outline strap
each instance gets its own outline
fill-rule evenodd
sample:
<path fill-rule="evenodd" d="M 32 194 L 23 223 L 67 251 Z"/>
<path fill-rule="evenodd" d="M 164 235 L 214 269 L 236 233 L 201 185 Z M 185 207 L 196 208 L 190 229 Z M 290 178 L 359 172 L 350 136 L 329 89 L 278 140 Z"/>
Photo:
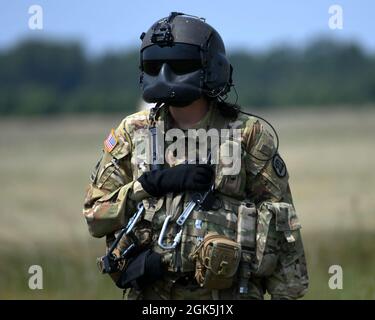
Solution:
<path fill-rule="evenodd" d="M 142 200 L 145 210 L 144 218 L 142 219 L 149 221 L 151 223 L 155 214 L 163 205 L 164 201 L 164 197 L 161 197 L 157 199 L 155 198 L 147 198 Z"/>
<path fill-rule="evenodd" d="M 161 108 L 163 104 L 162 102 L 158 102 L 154 107 L 150 109 L 149 116 L 149 128 L 155 126 L 156 118 L 158 112 Z"/>
<path fill-rule="evenodd" d="M 178 215 L 182 212 L 181 209 L 182 199 L 184 194 L 182 194 L 182 193 L 175 196 L 174 195 L 173 193 L 169 193 L 166 197 L 166 214 L 167 216 L 171 216 L 172 220 L 176 219 Z"/>

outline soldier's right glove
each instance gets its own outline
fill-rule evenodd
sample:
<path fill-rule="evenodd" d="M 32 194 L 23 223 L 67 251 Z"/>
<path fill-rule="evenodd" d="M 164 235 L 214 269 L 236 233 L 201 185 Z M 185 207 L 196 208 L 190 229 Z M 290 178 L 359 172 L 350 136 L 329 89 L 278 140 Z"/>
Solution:
<path fill-rule="evenodd" d="M 205 164 L 182 164 L 170 168 L 145 172 L 138 180 L 141 184 L 144 190 L 152 196 L 159 197 L 171 192 L 179 193 L 186 191 L 204 191 L 208 190 L 212 183 L 214 171 L 211 165 Z"/>

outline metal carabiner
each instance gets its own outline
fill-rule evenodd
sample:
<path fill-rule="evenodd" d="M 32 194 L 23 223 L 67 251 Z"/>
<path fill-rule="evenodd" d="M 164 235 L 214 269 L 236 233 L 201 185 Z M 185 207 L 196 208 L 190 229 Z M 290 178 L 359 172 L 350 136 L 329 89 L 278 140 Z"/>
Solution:
<path fill-rule="evenodd" d="M 163 241 L 167 228 L 170 218 L 171 220 L 171 215 L 168 215 L 165 220 L 163 224 L 162 229 L 159 235 L 158 242 L 158 244 L 162 249 L 167 250 L 171 250 L 176 248 L 181 239 L 182 235 L 182 227 L 180 230 L 175 236 L 173 241 L 172 244 L 167 244 L 163 243 Z"/>
<path fill-rule="evenodd" d="M 103 267 L 101 271 L 103 273 L 109 273 L 113 272 L 110 263 L 113 259 L 113 262 L 117 262 L 123 258 L 124 258 L 127 253 L 135 247 L 135 244 L 133 243 L 127 248 L 125 250 L 119 257 L 113 258 L 113 252 L 116 247 L 124 235 L 128 235 L 132 230 L 139 220 L 144 210 L 143 202 L 140 202 L 137 206 L 137 212 L 129 219 L 128 223 L 119 233 L 109 249 L 106 255 L 100 258 L 99 259 L 103 262 Z"/>
<path fill-rule="evenodd" d="M 183 228 L 186 221 L 190 215 L 198 206 L 198 209 L 205 200 L 209 193 L 213 191 L 214 186 L 212 185 L 209 190 L 202 195 L 198 193 L 192 196 L 192 198 L 181 214 L 178 218 L 176 222 L 180 229 L 174 238 L 173 242 L 169 245 L 163 243 L 163 241 L 167 228 L 169 221 L 171 218 L 170 214 L 167 216 L 163 224 L 162 229 L 159 235 L 158 244 L 162 249 L 167 250 L 171 250 L 176 248 L 180 241 L 182 237 Z"/>
<path fill-rule="evenodd" d="M 127 225 L 126 229 L 125 234 L 129 234 L 131 232 L 135 225 L 138 221 L 141 216 L 142 212 L 143 214 L 144 207 L 143 202 L 139 202 L 141 203 L 138 203 L 137 208 L 138 211 L 131 217 Z"/>

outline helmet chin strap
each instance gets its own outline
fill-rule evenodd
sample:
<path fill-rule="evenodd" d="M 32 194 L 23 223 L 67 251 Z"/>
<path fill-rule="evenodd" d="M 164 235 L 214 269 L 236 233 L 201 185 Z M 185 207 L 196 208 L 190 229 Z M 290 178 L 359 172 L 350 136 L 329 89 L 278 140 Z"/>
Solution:
<path fill-rule="evenodd" d="M 186 107 L 190 105 L 195 101 L 198 99 L 191 101 L 174 101 L 173 103 L 169 103 L 170 106 L 178 108 L 182 108 Z"/>

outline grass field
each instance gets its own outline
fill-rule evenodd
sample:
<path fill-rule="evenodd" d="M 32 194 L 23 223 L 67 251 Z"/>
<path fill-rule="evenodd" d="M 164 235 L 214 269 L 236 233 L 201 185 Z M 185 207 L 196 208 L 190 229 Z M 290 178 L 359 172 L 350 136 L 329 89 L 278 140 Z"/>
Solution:
<path fill-rule="evenodd" d="M 82 202 L 89 175 L 99 156 L 103 140 L 111 128 L 118 124 L 121 117 L 82 117 L 69 118 L 33 119 L 0 119 L 0 178 L 0 299 L 24 298 L 29 299 L 91 299 L 121 299 L 121 291 L 114 286 L 109 278 L 98 273 L 94 259 L 103 253 L 104 240 L 91 238 L 81 213 Z M 318 112 L 297 110 L 266 114 L 267 118 L 273 122 L 278 130 L 281 140 L 280 152 L 288 166 L 295 205 L 302 223 L 311 284 L 306 299 L 375 299 L 375 174 L 374 170 L 375 148 L 375 111 L 354 108 L 350 110 L 322 111 Z M 344 277 L 343 290 L 329 290 L 328 285 L 328 267 L 335 264 L 342 265 Z M 44 277 L 43 290 L 29 290 L 28 285 L 28 267 L 35 264 L 43 267 Z"/>

